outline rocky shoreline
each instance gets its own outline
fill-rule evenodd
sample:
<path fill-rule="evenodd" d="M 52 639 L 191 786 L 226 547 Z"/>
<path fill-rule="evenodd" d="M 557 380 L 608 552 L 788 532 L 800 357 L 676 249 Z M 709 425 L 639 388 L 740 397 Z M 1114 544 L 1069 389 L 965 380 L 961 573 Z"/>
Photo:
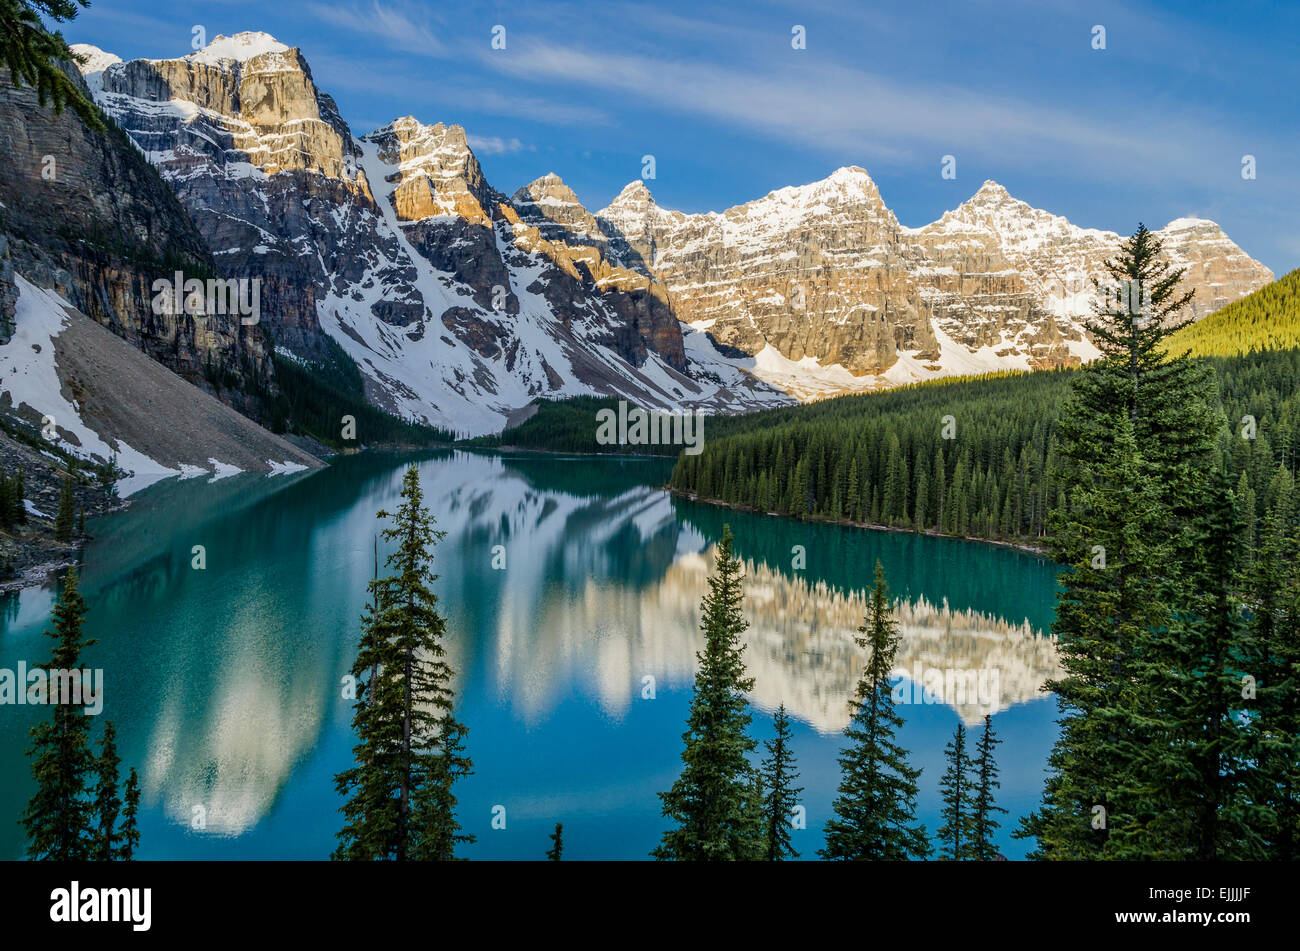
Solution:
<path fill-rule="evenodd" d="M 81 550 L 91 536 L 77 531 L 69 541 L 56 540 L 54 527 L 62 484 L 68 470 L 63 460 L 25 445 L 4 432 L 0 432 L 0 468 L 9 478 L 21 470 L 24 478 L 25 521 L 0 529 L 0 594 L 44 583 L 52 574 L 77 563 Z M 114 496 L 95 479 L 93 472 L 76 473 L 73 493 L 76 510 L 89 519 L 125 509 L 129 503 Z"/>

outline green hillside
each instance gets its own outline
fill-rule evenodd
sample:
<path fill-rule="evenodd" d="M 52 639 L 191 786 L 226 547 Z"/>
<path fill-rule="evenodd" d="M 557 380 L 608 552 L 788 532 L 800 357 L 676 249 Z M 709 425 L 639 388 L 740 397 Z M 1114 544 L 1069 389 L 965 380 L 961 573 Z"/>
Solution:
<path fill-rule="evenodd" d="M 1170 352 L 1177 353 L 1189 348 L 1193 356 L 1229 356 L 1262 351 L 1284 349 L 1300 346 L 1300 268 L 1268 285 L 1227 306 L 1179 332 L 1170 339 Z"/>

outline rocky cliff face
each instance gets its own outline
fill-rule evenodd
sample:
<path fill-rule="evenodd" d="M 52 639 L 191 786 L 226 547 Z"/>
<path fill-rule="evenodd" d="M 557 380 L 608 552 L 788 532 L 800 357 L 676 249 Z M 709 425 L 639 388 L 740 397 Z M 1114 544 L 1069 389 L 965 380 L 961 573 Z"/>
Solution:
<path fill-rule="evenodd" d="M 316 310 L 324 289 L 360 278 L 365 253 L 385 243 L 377 234 L 378 216 L 367 184 L 356 163 L 357 150 L 331 99 L 317 89 L 301 53 L 267 38 L 243 35 L 215 40 L 208 48 L 180 59 L 123 61 L 90 47 L 76 47 L 91 58 L 84 68 L 99 105 L 119 122 L 171 186 L 196 223 L 205 244 L 227 274 L 260 281 L 261 309 L 277 342 L 314 356 L 321 332 Z"/>
<path fill-rule="evenodd" d="M 935 353 L 936 343 L 909 262 L 916 252 L 900 240 L 899 225 L 864 169 L 846 168 L 811 186 L 781 189 L 761 200 L 716 213 L 689 215 L 660 212 L 644 186 L 631 185 L 597 217 L 626 236 L 628 251 L 622 256 L 630 265 L 647 267 L 668 285 L 679 319 L 705 330 L 723 345 L 757 356 L 768 346 L 790 362 L 811 358 L 821 365 L 837 365 L 856 375 L 879 372 L 891 365 L 899 348 Z"/>
<path fill-rule="evenodd" d="M 329 97 L 316 87 L 301 53 L 261 34 L 239 34 L 180 59 L 122 62 L 91 47 L 78 48 L 91 57 L 84 68 L 100 105 L 121 122 L 189 209 L 215 259 L 232 273 L 263 280 L 263 309 L 278 344 L 310 358 L 326 333 L 335 338 L 362 368 L 371 400 L 388 410 L 468 434 L 499 430 L 510 412 L 539 397 L 606 392 L 662 409 L 734 409 L 787 402 L 786 396 L 729 364 L 692 368 L 664 287 L 647 274 L 618 266 L 587 245 L 566 243 L 540 230 L 487 182 L 461 128 L 402 118 L 362 138 L 354 138 Z"/>
<path fill-rule="evenodd" d="M 721 213 L 686 215 L 659 208 L 643 182 L 633 182 L 608 206 L 586 219 L 564 201 L 553 201 L 555 227 L 571 228 L 576 239 L 607 248 L 612 259 L 658 277 L 667 286 L 676 316 L 751 359 L 758 375 L 802 396 L 884 387 L 938 375 L 1071 365 L 1098 355 L 1082 327 L 1094 299 L 1093 279 L 1104 277 L 1103 261 L 1113 256 L 1122 238 L 1114 233 L 1082 228 L 1011 197 L 1001 186 L 989 181 L 967 202 L 924 228 L 902 227 L 865 171 L 851 166 L 811 185 L 783 189 Z M 1195 292 L 1193 312 L 1197 318 L 1273 280 L 1271 272 L 1244 254 L 1213 222 L 1181 218 L 1157 232 L 1172 263 L 1188 268 L 1185 280 Z"/>
<path fill-rule="evenodd" d="M 326 333 L 339 342 L 361 366 L 372 401 L 402 415 L 469 433 L 497 430 L 511 413 L 538 397 L 604 392 L 663 409 L 737 410 L 916 381 L 942 375 L 1069 365 L 1097 356 L 1082 326 L 1092 301 L 1092 282 L 1121 241 L 1117 235 L 1083 228 L 1018 201 L 989 181 L 969 201 L 923 228 L 902 227 L 865 170 L 848 166 L 820 182 L 782 189 L 720 213 L 685 214 L 660 208 L 643 182 L 632 182 L 608 207 L 592 213 L 556 174 L 546 175 L 507 197 L 487 181 L 462 128 L 404 118 L 356 139 L 298 51 L 262 34 L 238 34 L 181 59 L 124 62 L 87 46 L 86 76 L 101 105 L 120 120 L 190 211 L 216 261 L 232 273 L 262 278 L 264 308 L 278 344 L 311 357 Z M 1172 261 L 1187 268 L 1199 316 L 1270 281 L 1272 275 L 1233 244 L 1213 222 L 1180 219 L 1160 231 Z"/>
<path fill-rule="evenodd" d="M 228 314 L 197 315 L 159 312 L 152 306 L 155 279 L 172 279 L 177 269 L 199 279 L 216 274 L 214 259 L 177 198 L 118 128 L 103 134 L 87 128 L 70 109 L 59 115 L 39 104 L 32 88 L 11 86 L 8 73 L 0 69 L 0 150 L 7 159 L 0 169 L 0 228 L 8 236 L 0 255 L 0 321 L 0 343 L 12 332 L 16 273 L 41 286 L 55 288 L 67 301 L 174 372 L 202 387 L 214 371 L 235 385 L 222 391 L 222 396 L 256 415 L 254 389 L 270 384 L 271 364 L 259 330 Z"/>

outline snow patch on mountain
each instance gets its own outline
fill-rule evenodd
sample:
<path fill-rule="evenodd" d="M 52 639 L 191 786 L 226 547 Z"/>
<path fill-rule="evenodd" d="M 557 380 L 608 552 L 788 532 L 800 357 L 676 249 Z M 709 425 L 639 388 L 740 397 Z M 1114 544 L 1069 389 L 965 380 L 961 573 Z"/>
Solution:
<path fill-rule="evenodd" d="M 103 72 L 110 67 L 122 62 L 121 58 L 90 44 L 73 44 L 68 48 L 73 52 L 84 59 L 78 66 L 84 79 L 93 94 L 96 95 L 102 92 Z"/>
<path fill-rule="evenodd" d="M 659 207 L 644 180 L 631 181 L 608 206 L 592 214 L 557 174 L 548 173 L 506 198 L 485 181 L 464 128 L 403 117 L 360 139 L 353 138 L 328 96 L 315 88 L 298 53 L 262 32 L 223 37 L 158 71 L 188 96 L 159 99 L 151 73 L 90 47 L 83 68 L 105 109 L 119 118 L 197 216 L 210 216 L 210 244 L 240 236 L 240 246 L 213 246 L 215 257 L 247 268 L 301 266 L 318 289 L 307 333 L 326 332 L 358 363 L 372 401 L 404 417 L 474 435 L 496 431 L 535 398 L 610 393 L 656 409 L 734 411 L 883 387 L 941 376 L 1069 365 L 1097 356 L 1084 327 L 1096 297 L 1092 284 L 1121 241 L 1113 232 L 1085 228 L 1024 203 L 991 179 L 957 208 L 921 228 L 901 226 L 866 169 L 847 165 L 810 184 L 785 187 L 724 211 L 688 214 Z M 1161 229 L 1168 256 L 1197 288 L 1195 310 L 1201 316 L 1272 278 L 1212 222 L 1186 216 Z M 280 92 L 225 111 L 252 76 Z"/>
<path fill-rule="evenodd" d="M 0 390 L 16 411 L 25 405 L 42 418 L 49 418 L 57 429 L 71 435 L 75 441 L 60 437 L 61 446 L 81 459 L 106 462 L 116 454 L 118 466 L 132 475 L 118 483 L 120 495 L 126 496 L 160 480 L 180 473 L 150 458 L 121 440 L 97 432 L 86 423 L 79 408 L 64 394 L 55 359 L 55 340 L 68 324 L 67 302 L 55 292 L 35 286 L 20 275 L 15 275 L 18 291 L 14 335 L 0 350 Z"/>
<path fill-rule="evenodd" d="M 291 48 L 264 32 L 246 31 L 229 36 L 219 34 L 202 49 L 183 57 L 189 62 L 220 66 L 226 61 L 245 62 L 255 57 L 274 52 L 285 52 Z"/>

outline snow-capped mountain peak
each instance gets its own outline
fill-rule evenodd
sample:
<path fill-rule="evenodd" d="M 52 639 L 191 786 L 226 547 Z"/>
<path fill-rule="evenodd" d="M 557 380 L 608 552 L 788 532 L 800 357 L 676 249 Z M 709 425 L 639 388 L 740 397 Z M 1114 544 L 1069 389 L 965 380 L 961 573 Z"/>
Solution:
<path fill-rule="evenodd" d="M 229 36 L 219 34 L 202 49 L 183 57 L 191 62 L 209 65 L 219 65 L 224 61 L 244 62 L 267 53 L 280 52 L 287 52 L 290 48 L 265 32 L 245 31 Z"/>
<path fill-rule="evenodd" d="M 123 62 L 119 56 L 105 51 L 91 44 L 80 43 L 69 46 L 72 52 L 84 58 L 84 62 L 80 63 L 79 67 L 84 75 L 101 72 L 109 66 Z"/>
<path fill-rule="evenodd" d="M 984 195 L 992 197 L 1009 198 L 1011 197 L 1007 189 L 999 183 L 991 179 L 984 181 L 973 197 Z"/>
<path fill-rule="evenodd" d="M 688 214 L 661 207 L 644 180 L 633 180 L 604 208 L 592 214 L 558 174 L 547 173 L 507 197 L 488 183 L 463 127 L 403 117 L 356 139 L 297 51 L 264 33 L 219 37 L 203 50 L 179 59 L 127 62 L 90 48 L 84 69 L 99 104 L 116 117 L 178 192 L 226 273 L 262 276 L 277 343 L 310 360 L 327 333 L 357 361 L 373 402 L 395 412 L 465 432 L 490 432 L 536 397 L 606 392 L 661 409 L 739 409 L 816 396 L 883 387 L 945 374 L 1066 365 L 1096 356 L 1080 319 L 1090 311 L 1093 280 L 1120 243 L 1114 232 L 1086 229 L 1017 199 L 992 179 L 954 210 L 922 228 L 902 228 L 866 169 L 849 164 L 809 184 L 784 187 L 726 210 Z M 1168 257 L 1186 269 L 1198 314 L 1207 312 L 1271 280 L 1272 274 L 1245 254 L 1212 222 L 1185 217 L 1162 229 Z"/>
<path fill-rule="evenodd" d="M 646 185 L 643 179 L 635 179 L 624 186 L 608 207 L 638 203 L 653 203 L 654 199 L 650 190 Z"/>
<path fill-rule="evenodd" d="M 606 257 L 598 245 L 567 239 L 569 226 L 582 223 L 595 235 L 601 228 L 557 176 L 547 176 L 522 191 L 518 208 L 487 182 L 463 127 L 402 117 L 360 138 L 354 137 L 329 96 L 317 88 L 301 54 L 263 33 L 218 38 L 196 56 L 109 65 L 94 96 L 127 129 L 186 205 L 225 274 L 262 279 L 262 310 L 280 347 L 302 360 L 320 357 L 328 334 L 359 366 L 371 401 L 399 415 L 472 435 L 499 430 L 510 416 L 537 398 L 610 393 L 661 411 L 720 410 L 786 403 L 790 398 L 725 361 L 704 341 L 694 341 L 690 358 L 663 285 Z"/>
<path fill-rule="evenodd" d="M 82 57 L 83 61 L 78 66 L 87 85 L 94 95 L 102 90 L 103 74 L 107 69 L 122 62 L 121 58 L 98 47 L 90 44 L 72 44 L 69 48 L 75 54 Z"/>

